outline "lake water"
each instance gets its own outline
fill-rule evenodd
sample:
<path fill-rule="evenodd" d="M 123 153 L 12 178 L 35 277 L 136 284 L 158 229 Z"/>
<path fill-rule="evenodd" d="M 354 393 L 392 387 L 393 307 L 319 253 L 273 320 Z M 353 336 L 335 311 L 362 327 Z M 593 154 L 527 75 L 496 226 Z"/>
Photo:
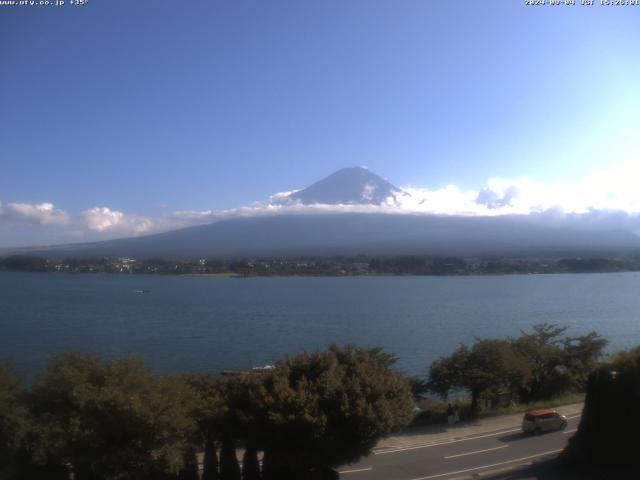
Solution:
<path fill-rule="evenodd" d="M 216 373 L 224 369 L 243 368 L 270 363 L 287 354 L 324 348 L 332 343 L 381 346 L 399 356 L 398 368 L 410 374 L 425 375 L 430 362 L 451 352 L 459 342 L 472 342 L 475 337 L 514 336 L 537 323 L 550 322 L 569 326 L 569 334 L 576 335 L 595 330 L 610 340 L 609 352 L 640 344 L 640 273 L 454 277 L 239 278 L 224 278 L 185 276 L 107 275 L 80 275 L 0 272 L 0 358 L 11 359 L 28 377 L 41 370 L 50 354 L 71 349 L 98 353 L 106 357 L 131 354 L 143 357 L 156 372 L 200 371 Z M 135 290 L 150 290 L 142 295 Z"/>

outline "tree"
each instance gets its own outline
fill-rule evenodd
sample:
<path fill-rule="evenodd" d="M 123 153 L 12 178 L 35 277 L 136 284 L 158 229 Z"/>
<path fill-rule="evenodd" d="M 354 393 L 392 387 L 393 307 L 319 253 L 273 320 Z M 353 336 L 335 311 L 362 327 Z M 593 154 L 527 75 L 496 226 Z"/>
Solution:
<path fill-rule="evenodd" d="M 182 468 L 189 441 L 195 431 L 195 423 L 191 415 L 196 398 L 194 392 L 180 379 L 173 377 L 154 378 L 140 360 L 127 358 L 104 363 L 94 356 L 75 353 L 68 353 L 53 358 L 49 367 L 36 381 L 29 399 L 35 426 L 34 459 L 43 463 L 49 458 L 56 458 L 61 465 L 70 464 L 75 480 L 94 479 L 136 479 L 168 472 L 177 472 Z"/>
<path fill-rule="evenodd" d="M 183 463 L 183 466 L 178 476 L 178 480 L 200 480 L 198 470 L 198 463 L 195 448 L 190 448 L 185 451 Z"/>
<path fill-rule="evenodd" d="M 249 376 L 245 378 L 230 378 L 222 384 L 222 396 L 226 409 L 222 419 L 222 445 L 220 457 L 220 480 L 241 480 L 241 471 L 236 452 L 237 440 L 243 440 L 245 445 L 250 444 L 255 447 L 255 438 L 259 433 L 259 417 L 255 415 L 257 411 L 253 391 L 256 385 Z"/>
<path fill-rule="evenodd" d="M 14 255 L 4 258 L 0 263 L 0 267 L 3 267 L 8 270 L 25 271 L 45 271 L 47 266 L 47 260 L 44 258 L 26 255 Z"/>
<path fill-rule="evenodd" d="M 640 346 L 631 350 L 619 353 L 591 373 L 587 383 L 585 403 L 578 430 L 570 440 L 567 448 L 563 454 L 564 459 L 575 463 L 586 471 L 602 471 L 602 467 L 613 467 L 609 478 L 638 478 L 637 442 L 633 441 L 640 427 L 640 411 L 637 407 L 640 403 Z"/>
<path fill-rule="evenodd" d="M 219 480 L 218 465 L 218 460 L 215 448 L 215 445 L 212 439 L 207 439 L 205 442 L 203 465 L 202 480 Z"/>
<path fill-rule="evenodd" d="M 477 340 L 470 348 L 462 344 L 449 356 L 440 358 L 430 366 L 428 386 L 431 391 L 446 399 L 452 389 L 466 389 L 471 395 L 471 415 L 477 414 L 479 407 L 479 400 L 482 395 L 494 396 L 507 391 L 512 397 L 517 394 L 525 402 L 551 397 L 573 388 L 583 389 L 589 374 L 596 365 L 607 342 L 595 332 L 573 338 L 564 336 L 567 327 L 544 323 L 533 327 L 532 332 L 524 332 L 519 338 L 502 340 Z"/>
<path fill-rule="evenodd" d="M 194 412 L 197 422 L 198 444 L 204 447 L 204 454 L 202 480 L 219 480 L 219 465 L 216 450 L 216 441 L 222 438 L 224 427 L 224 419 L 228 416 L 229 406 L 223 396 L 225 381 L 211 375 L 203 374 L 190 374 L 183 377 L 186 382 L 197 393 L 198 399 Z"/>
<path fill-rule="evenodd" d="M 562 347 L 562 338 L 567 328 L 547 323 L 534 325 L 532 333 L 522 332 L 522 336 L 511 341 L 514 347 L 527 361 L 531 368 L 531 375 L 527 384 L 522 386 L 521 393 L 522 399 L 527 402 L 550 397 L 558 393 L 569 384 L 569 378 L 562 366 L 565 360 L 565 354 Z"/>
<path fill-rule="evenodd" d="M 0 364 L 0 465 L 9 460 L 16 457 L 23 448 L 28 429 L 28 413 L 22 401 L 23 392 L 21 382 L 12 365 L 8 364 Z"/>
<path fill-rule="evenodd" d="M 571 377 L 572 387 L 581 391 L 585 390 L 589 374 L 595 369 L 603 354 L 604 349 L 609 342 L 594 331 L 585 335 L 573 338 L 565 338 L 563 347 L 565 360 L 563 360 Z"/>
<path fill-rule="evenodd" d="M 523 400 L 528 401 L 550 398 L 572 389 L 584 390 L 589 373 L 594 369 L 601 358 L 605 347 L 609 343 L 595 332 L 577 337 L 563 337 L 568 327 L 562 327 L 554 324 L 544 323 L 533 326 L 532 332 L 524 332 L 521 337 L 511 340 L 515 349 L 525 358 L 531 367 L 531 375 L 527 384 L 523 386 L 520 393 Z"/>
<path fill-rule="evenodd" d="M 509 342 L 502 340 L 476 340 L 471 349 L 461 344 L 451 356 L 442 358 L 432 364 L 429 374 L 429 385 L 434 392 L 446 398 L 452 388 L 467 389 L 471 395 L 470 416 L 474 416 L 478 413 L 480 396 L 484 394 L 496 395 L 504 391 L 512 393 L 528 378 L 530 372 L 526 363 L 522 357 L 518 355 Z"/>
<path fill-rule="evenodd" d="M 256 445 L 252 442 L 247 444 L 243 458 L 243 463 L 242 474 L 243 480 L 260 480 L 261 477 Z"/>
<path fill-rule="evenodd" d="M 313 472 L 317 475 L 335 466 L 356 460 L 369 453 L 380 438 L 408 424 L 412 417 L 413 399 L 409 384 L 405 377 L 391 370 L 395 358 L 379 349 L 365 349 L 353 346 L 341 347 L 333 346 L 326 352 L 304 353 L 277 363 L 273 374 L 265 378 L 259 396 L 263 409 L 265 432 L 268 438 L 265 452 L 263 478 L 301 478 Z"/>
<path fill-rule="evenodd" d="M 441 358 L 433 363 L 430 367 L 428 378 L 428 384 L 431 391 L 445 399 L 447 398 L 451 390 L 456 387 L 460 387 L 464 388 L 465 380 L 463 376 L 469 359 L 470 351 L 466 345 L 462 344 L 449 356 Z"/>
<path fill-rule="evenodd" d="M 247 455 L 242 474 L 246 477 L 254 463 L 259 476 L 259 466 L 257 458 L 257 446 L 264 444 L 262 407 L 258 400 L 261 381 L 254 376 L 239 378 L 222 379 L 206 375 L 187 375 L 186 380 L 199 394 L 200 400 L 196 412 L 200 432 L 205 444 L 205 455 L 203 480 L 220 479 L 238 479 L 241 474 L 235 451 L 238 440 L 244 444 Z M 214 446 L 216 441 L 223 443 L 220 455 L 220 472 L 218 477 L 218 466 Z"/>
<path fill-rule="evenodd" d="M 430 389 L 429 385 L 427 380 L 416 376 L 408 377 L 411 390 L 415 400 L 418 401 L 424 398 L 424 395 L 428 393 Z"/>
<path fill-rule="evenodd" d="M 234 438 L 231 434 L 224 434 L 220 457 L 220 480 L 241 480 L 241 472 L 239 463 L 236 454 L 236 442 Z"/>
<path fill-rule="evenodd" d="M 268 439 L 265 435 L 266 413 L 260 401 L 263 377 L 256 375 L 249 375 L 242 378 L 235 378 L 225 382 L 224 397 L 229 408 L 225 425 L 225 430 L 229 436 L 227 442 L 234 445 L 234 440 L 239 440 L 244 444 L 245 450 L 243 457 L 242 476 L 243 480 L 260 480 L 261 474 L 258 459 L 258 447 L 264 448 L 268 443 Z M 237 459 L 234 454 L 233 457 L 229 456 L 229 465 L 227 469 L 235 479 Z"/>

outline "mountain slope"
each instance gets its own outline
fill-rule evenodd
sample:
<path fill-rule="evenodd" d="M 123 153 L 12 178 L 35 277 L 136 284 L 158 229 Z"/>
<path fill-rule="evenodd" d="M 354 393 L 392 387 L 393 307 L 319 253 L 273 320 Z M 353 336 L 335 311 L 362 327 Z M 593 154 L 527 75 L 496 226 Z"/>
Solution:
<path fill-rule="evenodd" d="M 322 255 L 399 255 L 414 254 L 471 256 L 494 255 L 542 256 L 611 253 L 640 248 L 640 237 L 623 228 L 626 222 L 608 222 L 588 214 L 560 215 L 554 212 L 528 215 L 474 217 L 409 214 L 401 206 L 401 196 L 410 195 L 364 167 L 344 168 L 294 194 L 277 196 L 276 201 L 285 205 L 272 205 L 278 214 L 255 211 L 251 217 L 229 219 L 154 235 L 90 243 L 12 250 L 24 253 L 39 254 L 54 258 L 77 257 L 127 256 L 139 258 L 155 257 L 185 259 L 222 257 Z M 364 205 L 364 210 L 386 213 L 344 213 Z M 321 213 L 315 204 L 323 204 Z"/>
<path fill-rule="evenodd" d="M 624 231 L 598 232 L 575 228 L 551 227 L 519 217 L 451 217 L 373 214 L 331 214 L 327 215 L 277 215 L 265 217 L 240 218 L 148 236 L 92 243 L 29 249 L 30 254 L 45 255 L 52 258 L 78 257 L 127 256 L 138 258 L 151 258 L 155 257 L 185 259 L 218 257 L 323 255 L 353 255 L 357 254 L 386 255 L 418 254 L 471 256 L 482 255 L 507 255 L 540 256 L 616 252 L 640 247 L 640 237 Z"/>

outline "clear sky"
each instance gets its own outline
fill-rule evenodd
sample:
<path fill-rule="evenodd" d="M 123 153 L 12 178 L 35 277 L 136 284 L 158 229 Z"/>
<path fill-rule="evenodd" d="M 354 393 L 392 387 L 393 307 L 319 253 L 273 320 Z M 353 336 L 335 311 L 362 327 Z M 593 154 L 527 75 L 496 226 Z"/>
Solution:
<path fill-rule="evenodd" d="M 89 0 L 85 6 L 0 6 L 0 246 L 52 243 L 95 239 L 167 228 L 174 212 L 230 209 L 269 199 L 272 194 L 305 186 L 344 166 L 365 165 L 398 185 L 434 190 L 453 185 L 462 190 L 480 191 L 493 178 L 549 184 L 592 182 L 595 175 L 616 167 L 624 179 L 632 175 L 640 146 L 640 6 L 570 6 L 525 6 L 522 0 L 487 1 L 201 0 L 188 1 Z"/>

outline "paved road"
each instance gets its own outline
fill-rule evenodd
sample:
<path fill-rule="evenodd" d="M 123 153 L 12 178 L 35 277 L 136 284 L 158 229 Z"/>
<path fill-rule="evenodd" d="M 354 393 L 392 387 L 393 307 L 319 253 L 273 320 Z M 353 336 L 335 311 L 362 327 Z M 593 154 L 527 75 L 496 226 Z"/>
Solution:
<path fill-rule="evenodd" d="M 568 427 L 563 431 L 552 432 L 534 436 L 524 435 L 517 426 L 446 440 L 430 445 L 418 445 L 379 451 L 357 463 L 340 468 L 340 478 L 346 480 L 426 480 L 437 479 L 446 480 L 480 474 L 516 466 L 539 459 L 554 457 L 565 447 L 568 439 L 576 431 L 580 414 L 569 415 Z"/>

